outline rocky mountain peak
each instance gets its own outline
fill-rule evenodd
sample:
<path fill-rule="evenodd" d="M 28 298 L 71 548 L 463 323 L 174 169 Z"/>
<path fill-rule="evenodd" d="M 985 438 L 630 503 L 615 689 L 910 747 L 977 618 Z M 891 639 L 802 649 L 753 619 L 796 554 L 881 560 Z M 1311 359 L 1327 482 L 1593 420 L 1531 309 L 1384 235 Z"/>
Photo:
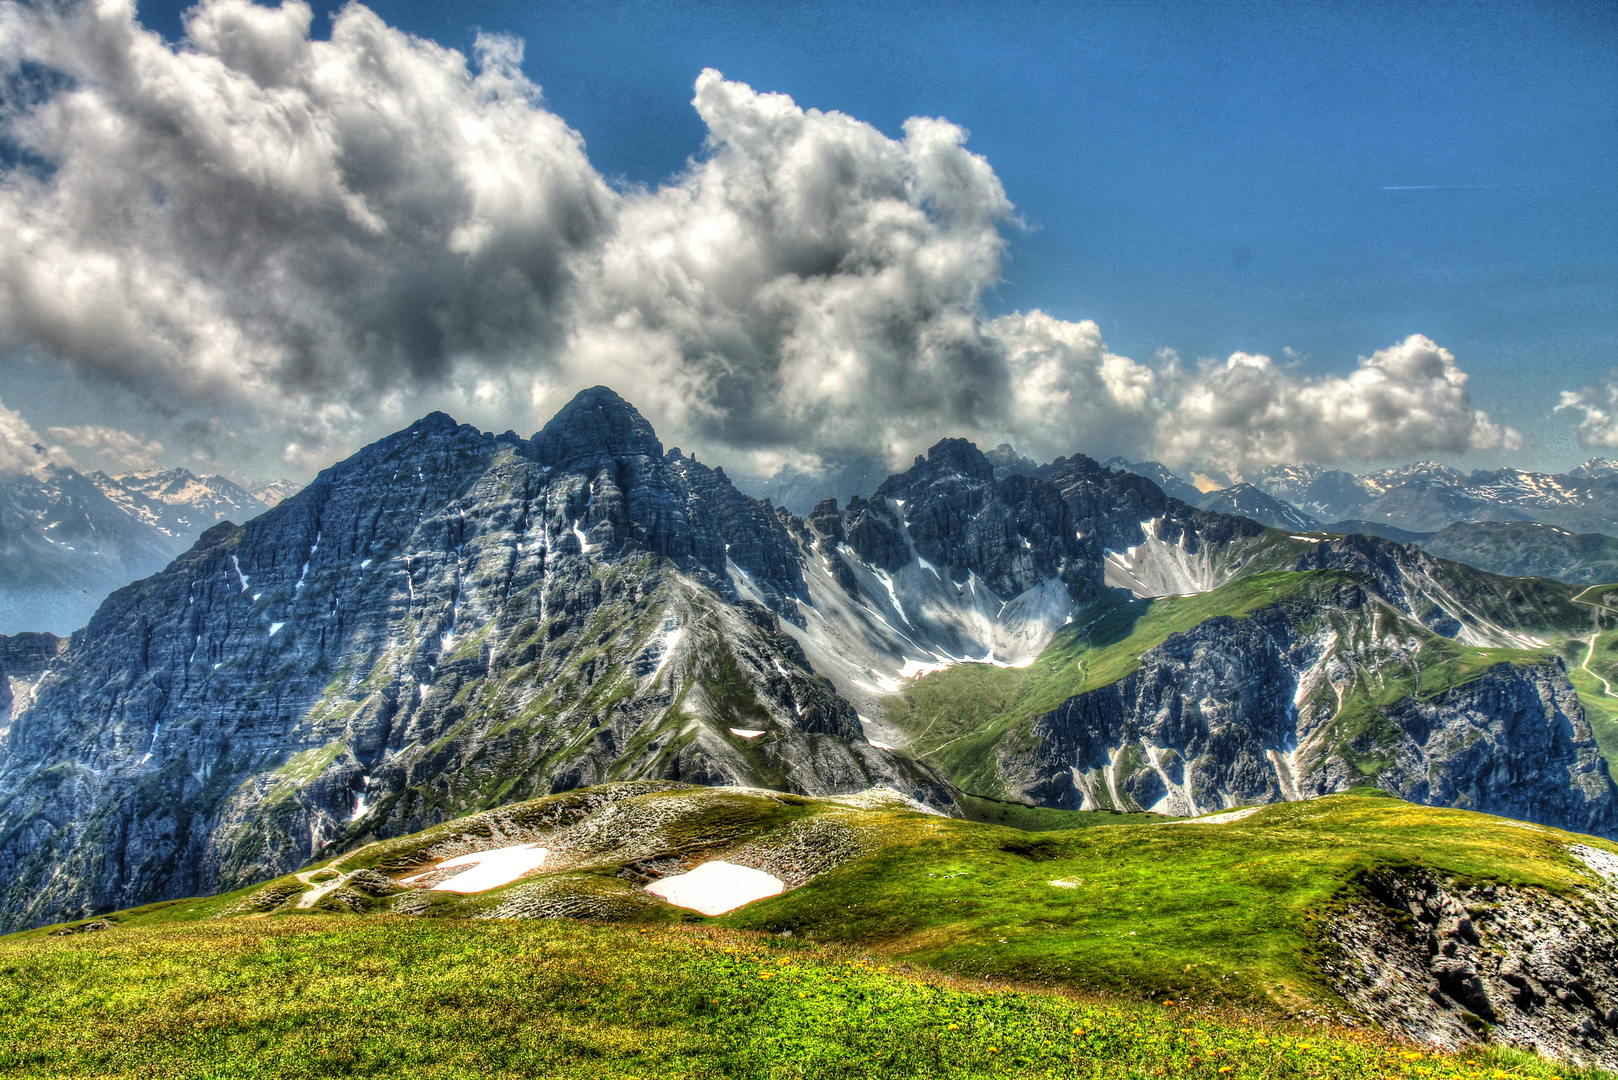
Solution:
<path fill-rule="evenodd" d="M 993 482 L 995 475 L 994 463 L 974 444 L 963 438 L 946 438 L 935 444 L 928 452 L 925 458 L 918 456 L 911 470 L 903 475 L 909 487 L 959 478 L 979 483 Z M 897 476 L 879 488 L 879 493 L 884 492 Z"/>
<path fill-rule="evenodd" d="M 579 392 L 534 438 L 541 463 L 550 466 L 565 466 L 571 463 L 606 458 L 638 456 L 660 459 L 664 456 L 662 446 L 651 426 L 633 406 L 608 387 L 598 386 Z"/>

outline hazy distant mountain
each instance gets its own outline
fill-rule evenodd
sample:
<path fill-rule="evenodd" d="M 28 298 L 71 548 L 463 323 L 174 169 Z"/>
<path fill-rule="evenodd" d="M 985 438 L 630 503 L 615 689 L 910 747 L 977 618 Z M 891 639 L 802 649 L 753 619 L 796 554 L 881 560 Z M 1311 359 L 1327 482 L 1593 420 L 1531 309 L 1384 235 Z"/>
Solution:
<path fill-rule="evenodd" d="M 1145 477 L 1159 486 L 1165 495 L 1196 506 L 1204 497 L 1204 493 L 1186 479 L 1159 462 L 1153 461 L 1135 463 L 1116 456 L 1102 463 L 1107 468 L 1118 469 Z"/>
<path fill-rule="evenodd" d="M 1204 509 L 1227 514 L 1240 515 L 1277 529 L 1306 532 L 1320 529 L 1320 522 L 1289 503 L 1272 497 L 1251 484 L 1242 483 L 1234 486 L 1207 493 L 1197 503 Z"/>
<path fill-rule="evenodd" d="M 826 498 L 845 500 L 851 495 L 872 490 L 894 471 L 884 462 L 875 458 L 856 456 L 844 460 L 829 462 L 820 470 L 808 471 L 789 465 L 767 479 L 731 478 L 739 490 L 753 498 L 766 499 L 799 515 L 807 515 L 817 503 Z"/>
<path fill-rule="evenodd" d="M 194 543 L 203 531 L 222 521 L 244 522 L 268 510 L 271 505 L 222 476 L 198 477 L 184 468 L 111 476 L 99 471 L 84 476 L 71 468 L 50 467 L 42 475 L 20 474 L 0 479 L 0 635 L 39 630 L 65 635 L 84 625 L 109 592 L 158 571 Z"/>
<path fill-rule="evenodd" d="M 249 492 L 252 496 L 267 507 L 272 507 L 301 490 L 302 485 L 283 479 L 279 479 L 256 484 Z"/>
<path fill-rule="evenodd" d="M 1594 458 L 1566 474 L 1545 474 L 1513 469 L 1462 471 L 1430 461 L 1358 475 L 1314 465 L 1277 466 L 1257 474 L 1251 482 L 1266 494 L 1285 501 L 1324 521 L 1355 519 L 1389 524 L 1407 530 L 1432 533 L 1458 521 L 1484 522 L 1537 521 L 1574 531 L 1618 534 L 1618 463 Z"/>
<path fill-rule="evenodd" d="M 207 528 L 224 520 L 242 522 L 269 509 L 269 505 L 230 480 L 218 475 L 199 477 L 182 468 L 160 471 L 134 473 L 113 477 L 99 471 L 86 475 L 107 497 L 138 521 L 177 541 L 174 553 L 184 550 Z"/>
<path fill-rule="evenodd" d="M 36 630 L 65 634 L 83 625 L 109 592 L 166 566 L 181 545 L 108 499 L 97 484 L 70 468 L 49 467 L 42 476 L 23 474 L 0 479 L 0 635 Z"/>
<path fill-rule="evenodd" d="M 1618 539 L 1600 534 L 1577 534 L 1549 525 L 1521 522 L 1499 523 L 1459 523 L 1448 526 L 1422 542 L 1422 547 L 1434 555 L 1494 573 L 1517 577 L 1545 577 L 1574 584 L 1591 585 L 1618 581 Z"/>
<path fill-rule="evenodd" d="M 1321 526 L 1322 531 L 1347 535 L 1354 534 L 1379 537 L 1399 543 L 1420 543 L 1431 537 L 1432 533 L 1410 531 L 1391 526 L 1384 523 L 1352 519 L 1327 523 Z"/>
<path fill-rule="evenodd" d="M 1340 520 L 1358 516 L 1357 511 L 1385 489 L 1379 484 L 1347 472 L 1310 464 L 1273 466 L 1250 478 L 1252 484 L 1267 495 L 1284 501 L 1321 520 Z"/>

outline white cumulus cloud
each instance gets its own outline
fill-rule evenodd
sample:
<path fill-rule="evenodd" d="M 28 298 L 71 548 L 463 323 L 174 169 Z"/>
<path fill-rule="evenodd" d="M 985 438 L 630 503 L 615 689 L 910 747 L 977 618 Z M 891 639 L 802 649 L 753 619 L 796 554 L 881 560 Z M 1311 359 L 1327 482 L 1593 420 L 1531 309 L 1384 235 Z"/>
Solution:
<path fill-rule="evenodd" d="M 671 186 L 626 198 L 585 291 L 572 350 L 573 363 L 626 387 L 651 383 L 665 389 L 660 401 L 647 403 L 678 430 L 748 449 L 807 443 L 822 449 L 858 448 L 899 454 L 943 427 L 976 429 L 1001 417 L 1010 401 L 1005 353 L 978 316 L 981 291 L 998 280 L 1003 241 L 998 227 L 1013 209 L 986 160 L 964 149 L 965 131 L 942 120 L 910 119 L 898 140 L 846 115 L 801 108 L 785 95 L 758 93 L 709 69 L 697 79 L 694 105 L 709 129 L 707 154 Z"/>
<path fill-rule="evenodd" d="M 1307 376 L 1266 356 L 1238 352 L 1223 362 L 1205 362 L 1190 372 L 1176 366 L 1162 375 L 1172 402 L 1158 422 L 1156 440 L 1162 460 L 1172 465 L 1198 461 L 1230 471 L 1280 462 L 1344 463 L 1437 454 L 1460 454 L 1472 449 L 1521 446 L 1519 432 L 1497 424 L 1474 405 L 1466 385 L 1469 378 L 1449 351 L 1419 333 L 1360 360 L 1358 368 L 1347 376 Z"/>
<path fill-rule="evenodd" d="M 82 425 L 71 427 L 54 426 L 47 429 L 48 436 L 54 440 L 87 450 L 117 471 L 142 471 L 156 469 L 164 447 L 161 442 L 144 438 L 120 429 L 98 425 Z"/>
<path fill-rule="evenodd" d="M 475 66 L 458 53 L 393 30 L 362 5 L 348 5 L 335 17 L 329 42 L 309 40 L 310 7 L 298 0 L 271 9 L 239 0 L 209 0 L 187 13 L 186 40 L 176 49 L 137 25 L 130 1 L 45 3 L 0 5 L 0 59 L 61 72 L 72 85 L 8 116 L 12 138 L 55 167 L 48 173 L 13 168 L 0 183 L 0 340 L 41 349 L 79 366 L 185 399 L 253 401 L 294 427 L 314 403 L 364 413 L 367 394 L 443 377 L 460 356 L 493 366 L 546 361 L 563 335 L 576 254 L 593 249 L 612 216 L 612 193 L 590 165 L 578 135 L 539 104 L 539 91 L 520 73 L 521 45 L 502 37 L 480 37 Z"/>
<path fill-rule="evenodd" d="M 592 167 L 582 142 L 523 73 L 520 41 L 484 34 L 470 57 L 399 31 L 356 2 L 336 14 L 328 41 L 311 41 L 309 4 L 205 0 L 186 15 L 184 40 L 172 45 L 138 25 L 132 0 L 0 0 L 0 72 L 14 92 L 0 99 L 0 127 L 24 159 L 0 175 L 0 348 L 32 349 L 93 378 L 113 378 L 149 400 L 171 453 L 223 453 L 230 433 L 270 446 L 291 469 L 310 470 L 436 406 L 488 426 L 532 429 L 578 388 L 604 381 L 641 406 L 666 439 L 755 466 L 882 460 L 897 464 L 944 435 L 1011 441 L 1035 456 L 1116 452 L 1233 467 L 1287 460 L 1347 461 L 1510 445 L 1516 437 L 1473 407 L 1454 357 L 1420 335 L 1375 354 L 1348 377 L 1315 377 L 1246 353 L 1192 370 L 1112 354 L 1094 322 L 1067 322 L 1038 311 L 987 318 L 982 298 L 999 280 L 1013 206 L 989 162 L 966 148 L 967 132 L 944 119 L 911 118 L 896 139 L 849 115 L 823 111 L 702 71 L 692 101 L 709 134 L 684 173 L 656 189 L 615 190 Z M 132 463 L 163 454 L 157 439 L 62 428 L 60 440 Z"/>
<path fill-rule="evenodd" d="M 58 446 L 47 446 L 23 416 L 0 402 L 0 475 L 37 471 L 48 464 L 72 465 L 72 458 Z"/>
<path fill-rule="evenodd" d="M 1023 452 L 1043 460 L 1085 449 L 1100 448 L 1130 456 L 1152 456 L 1156 451 L 1152 429 L 1162 410 L 1157 373 L 1151 368 L 1109 351 L 1095 321 L 1063 321 L 1037 310 L 1024 314 L 1020 312 L 993 320 L 988 327 L 1006 349 L 1011 373 L 1012 403 L 1004 424 Z"/>
<path fill-rule="evenodd" d="M 1556 411 L 1571 410 L 1584 414 L 1574 431 L 1581 447 L 1606 449 L 1618 447 L 1618 381 L 1608 381 L 1603 387 L 1588 387 L 1578 391 L 1563 391 Z"/>

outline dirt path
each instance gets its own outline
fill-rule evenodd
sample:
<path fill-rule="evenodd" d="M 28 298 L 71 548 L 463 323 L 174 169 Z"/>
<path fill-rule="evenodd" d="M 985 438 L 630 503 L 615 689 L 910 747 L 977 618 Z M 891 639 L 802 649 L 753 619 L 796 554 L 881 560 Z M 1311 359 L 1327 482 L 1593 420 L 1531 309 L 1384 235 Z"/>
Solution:
<path fill-rule="evenodd" d="M 352 873 L 340 873 L 329 881 L 323 881 L 317 884 L 310 882 L 313 875 L 323 871 L 317 870 L 294 874 L 297 880 L 312 887 L 299 898 L 296 907 L 300 909 L 310 909 L 323 897 L 343 884 L 350 877 Z"/>
<path fill-rule="evenodd" d="M 1610 684 L 1603 676 L 1593 670 L 1589 665 L 1593 655 L 1599 634 L 1591 636 L 1586 656 L 1580 667 L 1599 681 L 1603 685 L 1606 696 L 1617 697 Z"/>

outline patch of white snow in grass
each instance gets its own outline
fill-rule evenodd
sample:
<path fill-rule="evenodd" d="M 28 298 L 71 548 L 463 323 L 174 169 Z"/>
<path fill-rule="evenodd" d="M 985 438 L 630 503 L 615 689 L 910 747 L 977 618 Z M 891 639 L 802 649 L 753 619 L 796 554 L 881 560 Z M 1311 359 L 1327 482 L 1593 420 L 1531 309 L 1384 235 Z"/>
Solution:
<path fill-rule="evenodd" d="M 754 739 L 766 734 L 765 730 L 757 729 L 744 729 L 730 728 L 729 731 L 734 735 L 746 739 Z"/>
<path fill-rule="evenodd" d="M 663 878 L 645 887 L 646 891 L 661 898 L 673 906 L 691 909 L 710 916 L 718 916 L 758 900 L 785 892 L 785 886 L 781 879 L 765 872 L 719 860 L 714 860 L 702 864 L 687 873 Z"/>
<path fill-rule="evenodd" d="M 1256 813 L 1264 807 L 1257 806 L 1234 810 L 1203 817 L 1174 822 L 1170 824 L 1223 824 L 1242 820 Z"/>
<path fill-rule="evenodd" d="M 458 856 L 439 864 L 438 870 L 467 866 L 472 867 L 446 881 L 433 885 L 433 890 L 463 894 L 479 893 L 505 885 L 543 864 L 548 854 L 548 849 L 531 844 L 521 844 Z"/>
<path fill-rule="evenodd" d="M 285 622 L 272 622 L 269 631 L 269 636 L 273 637 L 278 631 L 284 627 Z"/>
<path fill-rule="evenodd" d="M 869 745 L 877 749 L 891 752 L 897 749 L 895 746 L 874 740 L 868 740 Z"/>
<path fill-rule="evenodd" d="M 929 674 L 940 672 L 954 665 L 955 661 L 947 660 L 931 663 L 925 661 L 906 658 L 900 672 L 900 677 L 906 680 Z"/>

